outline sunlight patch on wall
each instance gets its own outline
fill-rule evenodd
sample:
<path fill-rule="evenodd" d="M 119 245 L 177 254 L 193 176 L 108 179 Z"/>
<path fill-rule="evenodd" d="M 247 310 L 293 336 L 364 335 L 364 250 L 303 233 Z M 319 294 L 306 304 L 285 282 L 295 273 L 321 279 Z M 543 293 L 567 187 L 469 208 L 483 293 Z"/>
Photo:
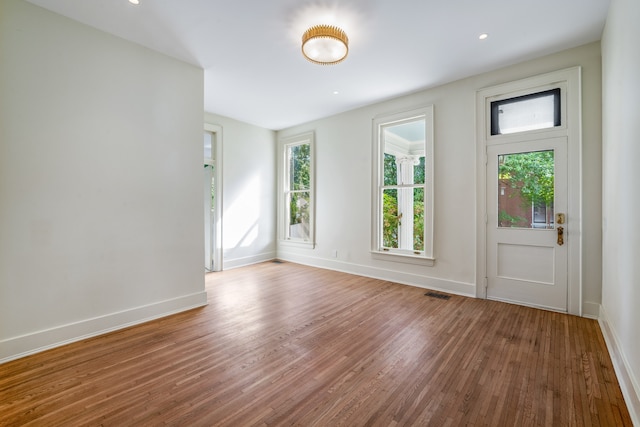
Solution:
<path fill-rule="evenodd" d="M 246 181 L 245 186 L 235 193 L 238 195 L 225 210 L 224 217 L 225 228 L 223 237 L 224 241 L 224 248 L 248 247 L 252 245 L 258 237 L 259 233 L 259 227 L 258 225 L 261 212 L 259 203 L 261 199 L 260 191 L 260 180 L 259 175 L 255 174 Z"/>

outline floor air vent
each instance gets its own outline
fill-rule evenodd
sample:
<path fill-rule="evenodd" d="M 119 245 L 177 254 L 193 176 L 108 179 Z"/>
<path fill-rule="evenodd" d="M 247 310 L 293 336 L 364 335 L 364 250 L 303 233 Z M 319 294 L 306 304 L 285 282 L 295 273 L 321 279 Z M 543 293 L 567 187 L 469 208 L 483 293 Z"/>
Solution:
<path fill-rule="evenodd" d="M 450 295 L 443 294 L 434 292 L 428 292 L 423 295 L 425 295 L 431 297 L 445 300 L 449 300 L 450 299 Z"/>

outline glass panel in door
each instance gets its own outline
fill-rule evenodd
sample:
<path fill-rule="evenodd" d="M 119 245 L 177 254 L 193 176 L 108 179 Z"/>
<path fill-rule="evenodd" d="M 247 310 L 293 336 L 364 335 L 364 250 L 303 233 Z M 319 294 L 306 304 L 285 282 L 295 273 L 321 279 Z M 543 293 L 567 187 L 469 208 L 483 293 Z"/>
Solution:
<path fill-rule="evenodd" d="M 498 155 L 498 227 L 505 228 L 554 229 L 554 150 L 540 151 Z"/>

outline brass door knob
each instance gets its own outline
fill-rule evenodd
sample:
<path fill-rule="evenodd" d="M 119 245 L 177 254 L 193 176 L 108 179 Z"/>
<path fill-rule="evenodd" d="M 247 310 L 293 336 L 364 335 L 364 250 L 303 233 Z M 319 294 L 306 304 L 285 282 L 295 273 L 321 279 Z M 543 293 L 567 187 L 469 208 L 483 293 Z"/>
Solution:
<path fill-rule="evenodd" d="M 564 244 L 564 228 L 560 226 L 558 227 L 557 228 L 557 244 L 561 246 Z"/>

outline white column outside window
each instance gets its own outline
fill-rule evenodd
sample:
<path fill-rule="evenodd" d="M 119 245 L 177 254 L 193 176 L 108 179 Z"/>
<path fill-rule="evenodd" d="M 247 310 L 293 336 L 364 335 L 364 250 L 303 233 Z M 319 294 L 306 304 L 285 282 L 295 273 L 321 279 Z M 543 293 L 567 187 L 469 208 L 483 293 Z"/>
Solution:
<path fill-rule="evenodd" d="M 413 216 L 414 194 L 413 188 L 400 188 L 398 191 L 398 205 L 400 218 L 399 225 L 398 238 L 399 249 L 413 250 L 413 239 L 414 231 Z M 396 159 L 398 183 L 402 185 L 414 184 L 414 166 L 418 165 L 420 161 L 420 156 L 405 156 Z"/>

